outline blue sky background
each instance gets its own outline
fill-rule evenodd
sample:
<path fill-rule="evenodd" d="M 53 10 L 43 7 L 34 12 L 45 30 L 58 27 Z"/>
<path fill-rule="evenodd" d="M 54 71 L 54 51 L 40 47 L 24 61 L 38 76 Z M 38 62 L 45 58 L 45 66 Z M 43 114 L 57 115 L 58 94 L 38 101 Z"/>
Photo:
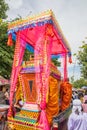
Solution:
<path fill-rule="evenodd" d="M 75 80 L 79 79 L 81 74 L 80 71 L 80 66 L 79 65 L 75 65 L 71 67 L 68 67 L 68 72 L 70 79 L 73 75 L 74 76 L 74 80 Z"/>
<path fill-rule="evenodd" d="M 71 79 L 72 75 L 74 78 L 74 80 L 80 79 L 81 76 L 80 67 L 78 64 L 74 64 L 72 65 L 68 65 L 68 69 L 67 70 L 69 79 Z M 60 71 L 62 75 L 63 78 L 63 67 L 58 67 L 58 68 Z"/>

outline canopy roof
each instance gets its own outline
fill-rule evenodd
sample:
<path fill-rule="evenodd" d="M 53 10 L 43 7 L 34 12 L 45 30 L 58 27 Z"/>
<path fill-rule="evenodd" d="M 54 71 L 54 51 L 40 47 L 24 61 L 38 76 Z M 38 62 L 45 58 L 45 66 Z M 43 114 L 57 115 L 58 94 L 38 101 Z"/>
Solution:
<path fill-rule="evenodd" d="M 32 51 L 34 49 L 35 45 L 36 42 L 38 37 L 40 37 L 42 33 L 45 33 L 47 27 L 48 28 L 47 32 L 48 31 L 52 32 L 52 55 L 57 55 L 66 53 L 70 55 L 71 55 L 71 50 L 66 39 L 65 38 L 61 30 L 59 25 L 56 20 L 52 11 L 51 10 L 47 10 L 49 11 L 46 11 L 38 15 L 32 16 L 34 17 L 29 17 L 25 19 L 21 19 L 14 22 L 9 23 L 8 30 L 8 34 L 12 34 L 13 39 L 14 38 L 19 30 L 20 30 L 21 34 L 21 38 L 26 41 L 27 45 L 27 49 L 28 48 Z"/>

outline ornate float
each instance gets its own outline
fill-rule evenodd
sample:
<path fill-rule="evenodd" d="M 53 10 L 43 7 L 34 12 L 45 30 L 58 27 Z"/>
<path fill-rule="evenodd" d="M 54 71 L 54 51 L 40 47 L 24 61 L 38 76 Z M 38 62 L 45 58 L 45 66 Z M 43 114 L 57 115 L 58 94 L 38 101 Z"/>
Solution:
<path fill-rule="evenodd" d="M 52 11 L 48 10 L 40 14 L 30 17 L 25 18 L 27 19 L 21 19 L 11 23 L 9 23 L 8 30 L 8 45 L 12 47 L 13 43 L 12 39 L 16 40 L 15 41 L 15 45 L 14 58 L 13 62 L 11 78 L 10 95 L 10 107 L 8 113 L 8 126 L 13 130 L 23 130 L 21 129 L 28 130 L 49 130 L 51 129 L 53 116 L 58 115 L 59 109 L 59 103 L 58 105 L 59 97 L 59 87 L 61 78 L 61 74 L 56 66 L 53 64 L 51 59 L 57 57 L 55 58 L 61 57 L 63 58 L 64 74 L 64 79 L 68 78 L 67 77 L 67 61 L 68 59 L 71 64 L 71 51 L 69 46 L 58 24 Z M 29 61 L 23 61 L 24 54 L 26 49 L 34 54 L 30 57 Z M 23 104 L 21 107 L 19 112 L 16 112 L 14 108 L 14 102 L 16 103 L 20 100 L 20 98 Z"/>

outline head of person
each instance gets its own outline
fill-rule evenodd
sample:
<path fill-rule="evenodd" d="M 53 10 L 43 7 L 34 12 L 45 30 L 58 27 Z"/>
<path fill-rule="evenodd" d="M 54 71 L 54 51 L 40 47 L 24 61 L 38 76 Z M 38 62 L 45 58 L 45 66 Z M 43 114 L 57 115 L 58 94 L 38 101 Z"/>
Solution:
<path fill-rule="evenodd" d="M 84 103 L 87 104 L 87 100 L 86 99 Z"/>
<path fill-rule="evenodd" d="M 83 99 L 83 103 L 87 102 L 87 95 L 85 95 Z"/>
<path fill-rule="evenodd" d="M 6 92 L 8 92 L 8 88 L 7 87 Z"/>
<path fill-rule="evenodd" d="M 81 100 L 77 99 L 74 99 L 73 102 L 72 112 L 74 113 L 81 114 L 82 112 L 82 105 Z"/>
<path fill-rule="evenodd" d="M 83 93 L 81 92 L 78 93 L 78 97 L 80 100 L 83 96 Z"/>

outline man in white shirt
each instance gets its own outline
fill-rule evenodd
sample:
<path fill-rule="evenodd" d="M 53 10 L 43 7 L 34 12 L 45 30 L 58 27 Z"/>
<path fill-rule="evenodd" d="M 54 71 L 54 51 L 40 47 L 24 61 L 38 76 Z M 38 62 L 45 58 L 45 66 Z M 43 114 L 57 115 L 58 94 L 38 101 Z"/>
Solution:
<path fill-rule="evenodd" d="M 68 130 L 87 130 L 87 114 L 83 113 L 82 110 L 82 106 L 80 105 L 82 105 L 80 100 L 79 99 L 75 99 L 74 101 L 73 99 L 73 106 L 71 115 L 69 116 L 68 123 Z"/>

